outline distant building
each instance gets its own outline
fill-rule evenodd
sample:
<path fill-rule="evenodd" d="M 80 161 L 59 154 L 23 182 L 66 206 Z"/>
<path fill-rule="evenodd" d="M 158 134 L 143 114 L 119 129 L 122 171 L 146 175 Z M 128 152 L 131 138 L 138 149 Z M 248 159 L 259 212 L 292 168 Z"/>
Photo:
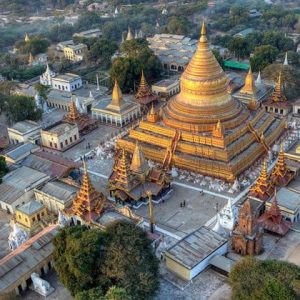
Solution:
<path fill-rule="evenodd" d="M 102 35 L 102 33 L 100 29 L 91 29 L 86 31 L 75 33 L 73 35 L 73 37 L 92 38 L 95 38 L 103 36 Z"/>
<path fill-rule="evenodd" d="M 92 109 L 92 114 L 93 118 L 97 119 L 104 123 L 112 124 L 121 127 L 131 122 L 139 117 L 141 113 L 140 105 L 126 97 L 126 101 L 123 96 L 118 84 L 116 80 L 115 83 L 112 94 L 111 98 L 107 98 L 102 100 L 96 105 Z"/>
<path fill-rule="evenodd" d="M 53 251 L 54 247 L 52 241 L 55 235 L 58 231 L 58 225 L 50 225 L 34 236 L 19 247 L 0 260 L 1 279 L 0 282 L 0 293 L 6 300 L 5 295 L 9 299 L 26 291 L 32 283 L 31 278 L 31 274 L 35 272 L 42 275 L 47 273 L 49 269 L 52 269 L 54 265 L 53 258 Z"/>
<path fill-rule="evenodd" d="M 292 106 L 293 104 L 293 114 L 297 116 L 300 116 L 300 99 L 299 99 L 294 102 L 293 102 Z"/>
<path fill-rule="evenodd" d="M 149 46 L 154 52 L 158 57 L 162 63 L 164 69 L 176 72 L 183 72 L 186 66 L 192 57 L 197 47 L 197 41 L 181 35 L 163 34 L 155 34 L 154 37 L 148 38 Z"/>
<path fill-rule="evenodd" d="M 36 200 L 42 203 L 46 206 L 49 211 L 57 215 L 58 215 L 59 211 L 63 211 L 72 205 L 73 200 L 75 196 L 79 189 L 78 186 L 68 184 L 62 181 L 57 180 L 51 181 L 47 183 L 43 187 L 34 190 Z"/>
<path fill-rule="evenodd" d="M 33 121 L 27 120 L 19 122 L 12 126 L 7 128 L 10 143 L 15 144 L 24 143 L 28 141 L 30 137 L 33 137 L 39 135 L 41 129 L 41 125 Z"/>
<path fill-rule="evenodd" d="M 31 237 L 45 227 L 45 225 L 49 219 L 48 213 L 46 207 L 42 204 L 41 203 L 34 200 L 32 200 L 27 203 L 17 208 L 16 209 L 15 216 L 15 220 L 17 224 L 21 229 L 26 231 Z"/>
<path fill-rule="evenodd" d="M 51 178 L 46 174 L 38 171 L 27 167 L 25 165 L 10 172 L 3 177 L 3 181 L 0 185 L 0 208 L 10 213 L 14 213 L 16 208 L 26 203 L 32 199 L 34 194 L 33 190 L 48 181 Z"/>
<path fill-rule="evenodd" d="M 58 179 L 66 177 L 72 177 L 72 176 L 76 179 L 77 174 L 77 170 L 81 167 L 81 163 L 77 162 L 77 163 L 72 160 L 62 156 L 62 155 L 51 152 L 45 151 L 45 149 L 41 149 L 43 150 L 36 151 L 27 156 L 21 163 L 22 166 L 25 166 L 44 173 L 51 177 L 49 178 L 54 178 Z"/>
<path fill-rule="evenodd" d="M 14 164 L 19 163 L 25 159 L 30 155 L 35 152 L 39 150 L 41 148 L 34 144 L 27 142 L 23 144 L 21 144 L 17 147 L 5 153 L 4 156 L 7 163 L 9 163 Z"/>
<path fill-rule="evenodd" d="M 82 80 L 80 76 L 75 74 L 69 73 L 65 73 L 67 74 L 59 75 L 58 75 L 52 78 L 52 88 L 64 91 L 68 91 L 71 92 L 82 87 Z"/>
<path fill-rule="evenodd" d="M 300 220 L 300 190 L 292 187 L 281 187 L 277 193 L 276 201 L 277 199 L 277 205 L 284 219 L 290 222 L 294 223 Z M 272 198 L 265 204 L 266 208 L 266 211 L 269 211 L 272 207 L 274 203 L 274 198 Z"/>
<path fill-rule="evenodd" d="M 258 18 L 262 16 L 262 13 L 260 12 L 256 9 L 250 9 L 248 13 L 250 18 Z"/>
<path fill-rule="evenodd" d="M 65 58 L 66 58 L 71 61 L 76 62 L 82 61 L 84 58 L 84 56 L 87 51 L 87 45 L 81 43 L 76 45 L 71 45 L 64 47 L 64 50 L 63 48 Z"/>
<path fill-rule="evenodd" d="M 241 31 L 234 35 L 234 37 L 240 37 L 244 38 L 249 34 L 254 32 L 254 29 L 252 28 L 248 28 L 246 29 Z"/>
<path fill-rule="evenodd" d="M 228 240 L 208 227 L 203 226 L 189 234 L 179 241 L 165 252 L 166 264 L 167 269 L 174 273 L 179 277 L 187 281 L 191 280 L 206 268 L 209 266 L 211 260 L 216 256 L 226 254 L 228 250 Z"/>
<path fill-rule="evenodd" d="M 41 140 L 42 146 L 47 148 L 54 149 L 60 151 L 64 151 L 68 149 L 79 142 L 80 140 L 79 132 L 77 124 L 60 123 L 59 124 L 49 127 L 41 131 Z"/>
<path fill-rule="evenodd" d="M 68 41 L 59 42 L 56 46 L 56 50 L 59 51 L 63 52 L 65 47 L 73 46 L 74 45 L 74 41 L 72 40 L 66 40 Z"/>
<path fill-rule="evenodd" d="M 171 78 L 169 79 L 164 79 L 152 85 L 152 92 L 160 96 L 165 100 L 174 95 L 180 92 L 179 78 Z"/>
<path fill-rule="evenodd" d="M 105 2 L 101 3 L 96 2 L 92 3 L 87 6 L 87 10 L 91 12 L 92 11 L 101 11 L 105 10 L 108 6 L 108 4 L 105 0 Z"/>

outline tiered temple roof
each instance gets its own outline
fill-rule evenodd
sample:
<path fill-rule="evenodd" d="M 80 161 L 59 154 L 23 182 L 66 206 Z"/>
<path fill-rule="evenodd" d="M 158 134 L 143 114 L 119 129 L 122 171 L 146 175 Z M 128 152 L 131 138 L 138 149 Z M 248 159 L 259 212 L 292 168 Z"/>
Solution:
<path fill-rule="evenodd" d="M 249 194 L 249 196 L 251 196 L 259 199 L 263 201 L 266 201 L 274 194 L 275 188 L 267 172 L 267 164 L 264 160 L 263 164 L 259 178 L 257 180 L 251 188 Z"/>
<path fill-rule="evenodd" d="M 285 220 L 282 215 L 278 206 L 277 199 L 276 190 L 274 196 L 272 205 L 269 210 L 267 210 L 264 214 L 259 217 L 258 221 L 259 225 L 260 223 L 264 229 L 269 231 L 280 235 L 283 236 L 288 232 L 291 227 L 291 223 Z"/>
<path fill-rule="evenodd" d="M 143 70 L 142 72 L 140 84 L 138 88 L 138 90 L 135 96 L 136 100 L 141 104 L 146 105 L 156 100 L 157 100 L 157 96 L 154 94 L 152 92 L 145 78 Z"/>
<path fill-rule="evenodd" d="M 77 124 L 80 133 L 82 134 L 86 134 L 98 127 L 97 126 L 97 121 L 92 119 L 86 114 L 79 113 L 77 109 L 74 101 L 72 97 L 71 99 L 70 106 L 70 110 L 68 114 L 64 116 L 63 122 L 73 123 Z"/>
<path fill-rule="evenodd" d="M 233 98 L 227 91 L 229 81 L 210 49 L 206 34 L 206 29 L 203 23 L 200 38 L 196 52 L 180 78 L 180 93 L 170 99 L 161 112 L 159 118 L 150 118 L 150 113 L 146 120 L 142 120 L 137 127 L 130 130 L 128 135 L 118 141 L 118 146 L 133 153 L 137 139 L 146 157 L 169 167 L 173 166 L 210 176 L 221 178 L 233 182 L 238 175 L 248 168 L 264 154 L 281 135 L 285 127 L 285 120 L 278 119 L 261 109 L 257 109 L 252 112 L 241 102 Z M 263 133 L 264 139 L 260 139 Z"/>
<path fill-rule="evenodd" d="M 130 164 L 129 158 L 124 149 L 120 151 L 117 151 L 115 158 L 115 162 L 112 173 L 109 178 L 109 188 L 111 195 L 122 201 L 128 201 L 132 200 L 136 201 L 148 198 L 147 193 L 148 191 L 156 198 L 169 184 L 169 179 L 165 173 L 155 168 L 150 169 L 145 161 L 143 153 L 138 144 L 136 144 L 135 150 Z"/>
<path fill-rule="evenodd" d="M 86 223 L 89 223 L 96 220 L 104 211 L 108 205 L 105 197 L 101 192 L 96 191 L 88 175 L 85 162 L 84 163 L 84 168 L 82 180 L 82 184 L 80 189 L 73 201 L 72 206 L 65 212 L 70 216 L 75 216 L 79 218 Z"/>
<path fill-rule="evenodd" d="M 281 145 L 279 154 L 278 159 L 274 168 L 272 171 L 270 178 L 273 183 L 278 186 L 287 186 L 292 179 L 293 179 L 294 175 L 292 171 L 288 169 L 288 168 L 285 162 L 284 154 L 283 150 L 282 145 Z"/>
<path fill-rule="evenodd" d="M 285 94 L 283 89 L 282 76 L 282 72 L 280 71 L 278 78 L 278 80 L 275 86 L 275 88 L 273 92 L 266 103 L 263 105 L 276 108 L 290 109 L 292 106 L 288 101 Z"/>

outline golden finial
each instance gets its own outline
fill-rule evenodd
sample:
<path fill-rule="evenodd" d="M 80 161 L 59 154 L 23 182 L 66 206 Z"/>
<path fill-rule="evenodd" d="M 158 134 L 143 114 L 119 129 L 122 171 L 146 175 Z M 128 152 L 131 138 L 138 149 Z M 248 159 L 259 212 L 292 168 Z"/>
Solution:
<path fill-rule="evenodd" d="M 29 35 L 26 33 L 25 35 L 25 39 L 24 39 L 26 43 L 30 41 Z"/>
<path fill-rule="evenodd" d="M 203 21 L 201 31 L 201 36 L 204 35 L 206 35 L 206 28 L 205 21 Z"/>
<path fill-rule="evenodd" d="M 251 66 L 250 67 L 245 79 L 245 83 L 243 87 L 240 91 L 240 93 L 251 94 L 249 95 L 254 95 L 254 80 L 252 71 Z"/>

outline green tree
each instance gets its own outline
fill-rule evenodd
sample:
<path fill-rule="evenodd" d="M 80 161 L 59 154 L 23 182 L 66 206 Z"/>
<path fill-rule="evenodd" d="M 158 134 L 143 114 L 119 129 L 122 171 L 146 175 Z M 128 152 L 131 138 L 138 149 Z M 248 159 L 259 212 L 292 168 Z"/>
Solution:
<path fill-rule="evenodd" d="M 113 61 L 112 66 L 110 70 L 110 75 L 112 79 L 117 79 L 120 86 L 123 92 L 128 92 L 134 89 L 139 83 L 142 69 L 143 70 L 148 81 L 153 81 L 159 79 L 161 75 L 162 69 L 161 63 L 158 58 L 154 55 L 153 51 L 148 47 L 147 42 L 143 39 L 136 39 L 138 40 L 127 41 L 122 44 L 121 49 L 121 56 L 117 58 Z"/>
<path fill-rule="evenodd" d="M 27 54 L 32 53 L 30 54 L 35 55 L 41 53 L 45 53 L 47 50 L 50 44 L 49 40 L 44 37 L 40 36 L 31 36 L 29 41 L 27 42 L 23 41 L 23 40 L 16 43 L 16 48 L 18 48 L 20 53 Z"/>
<path fill-rule="evenodd" d="M 0 156 L 0 183 L 2 183 L 2 179 L 4 175 L 5 176 L 9 171 L 8 167 L 7 166 L 6 161 L 4 156 Z"/>
<path fill-rule="evenodd" d="M 125 222 L 117 222 L 107 227 L 106 231 L 108 236 L 108 246 L 106 251 L 105 268 L 105 272 L 112 282 L 118 282 L 118 286 L 123 287 L 133 299 L 147 299 L 154 295 L 159 286 L 158 271 L 158 261 L 153 252 L 150 242 L 147 238 L 146 234 L 142 229 L 131 223 Z"/>
<path fill-rule="evenodd" d="M 7 99 L 4 110 L 6 111 L 7 116 L 10 121 L 15 122 L 26 120 L 26 119 L 36 121 L 40 120 L 42 117 L 42 110 L 38 109 L 34 100 L 32 97 L 23 96 L 19 95 L 12 95 L 7 98 Z"/>
<path fill-rule="evenodd" d="M 247 39 L 240 37 L 236 37 L 228 41 L 228 48 L 231 52 L 235 54 L 235 56 L 239 59 L 248 57 L 250 54 L 249 45 L 247 41 Z"/>
<path fill-rule="evenodd" d="M 104 65 L 105 67 L 109 67 L 111 63 L 111 58 L 118 48 L 117 44 L 109 40 L 103 39 L 101 39 L 92 45 L 87 55 L 87 60 L 90 62 Z"/>
<path fill-rule="evenodd" d="M 293 264 L 281 261 L 273 260 L 260 261 L 252 257 L 246 257 L 234 266 L 229 275 L 229 282 L 232 289 L 232 300 L 262 300 L 260 299 L 268 300 L 290 300 L 296 298 L 296 290 L 293 284 L 296 281 L 300 279 L 300 268 Z"/>
<path fill-rule="evenodd" d="M 75 226 L 61 229 L 54 239 L 54 252 L 55 268 L 61 281 L 70 291 L 76 300 L 112 300 L 149 299 L 154 295 L 159 285 L 158 274 L 158 262 L 145 232 L 134 224 L 128 222 L 120 221 L 112 224 L 107 227 L 105 232 L 98 229 L 90 229 L 84 226 Z"/>
<path fill-rule="evenodd" d="M 104 254 L 102 248 L 104 244 L 104 233 L 96 229 L 89 229 L 84 226 L 76 226 L 62 229 L 54 239 L 54 252 L 55 268 L 62 282 L 70 291 L 73 296 L 81 291 L 88 290 L 95 287 L 104 288 L 107 283 L 102 270 L 102 266 L 104 262 Z"/>
<path fill-rule="evenodd" d="M 166 30 L 167 33 L 174 34 L 185 35 L 189 33 L 190 27 L 188 21 L 185 17 L 178 17 L 175 16 L 171 17 L 167 25 Z"/>
<path fill-rule="evenodd" d="M 271 64 L 275 61 L 277 56 L 279 52 L 277 48 L 273 46 L 269 45 L 261 45 L 263 46 L 256 47 L 254 52 L 254 56 L 250 58 L 250 61 L 252 69 L 256 72 L 262 70 L 267 66 Z"/>
<path fill-rule="evenodd" d="M 67 40 L 72 39 L 72 36 L 74 32 L 74 28 L 72 25 L 68 24 L 61 24 L 59 25 L 55 25 L 51 27 L 50 28 L 48 32 L 47 37 L 53 42 L 58 42 Z"/>
<path fill-rule="evenodd" d="M 102 21 L 99 15 L 95 12 L 86 12 L 82 14 L 81 14 L 76 25 L 76 29 L 79 30 L 86 30 L 90 29 L 94 27 L 98 27 L 100 26 Z"/>

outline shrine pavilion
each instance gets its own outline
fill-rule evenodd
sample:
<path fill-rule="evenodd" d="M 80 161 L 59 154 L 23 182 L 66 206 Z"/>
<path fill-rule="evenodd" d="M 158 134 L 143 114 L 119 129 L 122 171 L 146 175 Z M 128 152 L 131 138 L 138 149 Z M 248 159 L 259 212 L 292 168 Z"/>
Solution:
<path fill-rule="evenodd" d="M 263 164 L 259 178 L 258 178 L 254 184 L 250 189 L 249 194 L 250 197 L 253 197 L 262 201 L 266 201 L 271 197 L 273 196 L 275 189 L 274 185 L 267 172 L 267 164 L 264 160 Z"/>
<path fill-rule="evenodd" d="M 68 114 L 64 116 L 63 121 L 63 122 L 76 124 L 78 127 L 79 133 L 82 135 L 86 134 L 97 128 L 97 121 L 90 118 L 87 114 L 79 113 L 77 109 L 74 101 L 72 97 L 70 104 L 70 110 Z"/>
<path fill-rule="evenodd" d="M 282 79 L 282 75 L 280 71 L 280 73 L 274 91 L 269 98 L 264 104 L 265 110 L 268 112 L 273 113 L 284 116 L 288 115 L 288 113 L 292 111 L 292 105 L 287 99 L 283 90 Z"/>
<path fill-rule="evenodd" d="M 122 94 L 122 93 L 117 81 L 115 81 L 111 98 L 103 99 L 96 105 L 92 109 L 92 114 L 93 118 L 101 121 L 101 122 L 121 127 L 131 122 L 139 117 L 141 113 L 140 105 L 127 97 L 126 100 Z"/>
<path fill-rule="evenodd" d="M 90 224 L 95 222 L 103 213 L 103 212 L 109 208 L 112 208 L 112 204 L 108 203 L 105 196 L 101 192 L 96 191 L 88 175 L 85 162 L 84 163 L 84 168 L 81 187 L 79 191 L 76 195 L 74 199 L 71 207 L 65 210 L 66 215 L 72 220 L 74 224 L 80 224 L 78 225 L 86 224 Z"/>
<path fill-rule="evenodd" d="M 291 222 L 285 220 L 282 215 L 278 206 L 277 199 L 276 190 L 275 193 L 271 207 L 263 214 L 258 218 L 258 224 L 262 224 L 260 225 L 266 230 L 270 232 L 275 233 L 282 236 L 286 235 L 292 225 Z"/>
<path fill-rule="evenodd" d="M 170 179 L 164 171 L 154 168 L 150 168 L 144 157 L 142 150 L 139 144 L 137 143 L 133 154 L 131 162 L 130 162 L 129 158 L 124 149 L 117 151 L 115 158 L 115 162 L 112 173 L 109 178 L 109 186 L 110 196 L 119 201 L 142 201 L 148 199 L 148 195 L 150 192 L 154 201 L 170 190 Z"/>
<path fill-rule="evenodd" d="M 135 96 L 136 101 L 140 104 L 143 105 L 148 105 L 154 101 L 155 101 L 159 98 L 153 93 L 152 93 L 151 89 L 148 84 L 145 78 L 144 73 L 142 70 L 141 80 L 139 85 L 138 90 Z"/>
<path fill-rule="evenodd" d="M 210 49 L 206 34 L 206 29 L 204 23 L 197 49 L 193 57 L 180 78 L 180 93 L 174 96 L 159 113 L 153 111 L 124 137 L 118 141 L 118 147 L 133 153 L 137 140 L 146 158 L 160 163 L 166 171 L 173 166 L 183 169 L 232 182 L 244 171 L 248 168 L 263 155 L 267 153 L 274 143 L 281 135 L 285 129 L 285 119 L 281 119 L 257 107 L 250 111 L 245 104 L 231 96 L 227 91 L 229 81 Z"/>

